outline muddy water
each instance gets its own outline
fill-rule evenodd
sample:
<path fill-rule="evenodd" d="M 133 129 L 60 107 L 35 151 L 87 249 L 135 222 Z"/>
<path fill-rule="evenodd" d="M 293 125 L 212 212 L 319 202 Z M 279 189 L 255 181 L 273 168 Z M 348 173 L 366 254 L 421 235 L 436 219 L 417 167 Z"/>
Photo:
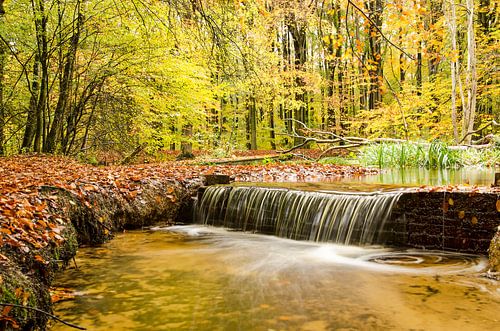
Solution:
<path fill-rule="evenodd" d="M 72 288 L 76 295 L 74 300 L 58 303 L 55 307 L 55 314 L 90 330 L 378 330 L 494 330 L 500 325 L 500 290 L 497 283 L 478 277 L 478 273 L 485 265 L 485 259 L 474 256 L 416 251 L 397 251 L 380 248 L 364 248 L 302 242 L 204 227 L 188 226 L 142 232 L 132 232 L 120 235 L 114 240 L 99 248 L 80 249 L 77 259 L 78 269 L 69 269 L 56 281 L 57 285 Z M 70 330 L 59 324 L 53 326 L 51 330 Z"/>

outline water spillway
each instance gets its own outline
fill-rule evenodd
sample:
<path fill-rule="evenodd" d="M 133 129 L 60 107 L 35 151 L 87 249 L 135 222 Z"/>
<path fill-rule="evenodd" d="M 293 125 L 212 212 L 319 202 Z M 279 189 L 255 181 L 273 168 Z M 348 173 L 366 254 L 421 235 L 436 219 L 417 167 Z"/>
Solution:
<path fill-rule="evenodd" d="M 220 226 L 237 230 L 269 234 L 291 239 L 330 242 L 351 245 L 360 245 L 383 244 L 386 238 L 385 224 L 390 218 L 392 209 L 402 193 L 358 193 L 354 194 L 335 192 L 330 193 L 318 192 L 300 191 L 277 188 L 222 186 L 211 186 L 206 189 L 196 208 L 196 222 L 204 225 Z"/>

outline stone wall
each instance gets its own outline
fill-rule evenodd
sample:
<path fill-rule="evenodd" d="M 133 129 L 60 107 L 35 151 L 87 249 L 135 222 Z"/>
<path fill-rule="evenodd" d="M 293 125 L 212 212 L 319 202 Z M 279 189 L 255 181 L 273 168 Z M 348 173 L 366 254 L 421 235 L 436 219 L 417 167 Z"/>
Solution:
<path fill-rule="evenodd" d="M 491 193 L 457 192 L 409 192 L 403 194 L 393 212 L 391 222 L 386 226 L 387 244 L 428 249 L 439 249 L 482 254 L 486 253 L 500 223 L 500 212 L 497 208 L 497 201 L 500 200 L 500 195 Z"/>

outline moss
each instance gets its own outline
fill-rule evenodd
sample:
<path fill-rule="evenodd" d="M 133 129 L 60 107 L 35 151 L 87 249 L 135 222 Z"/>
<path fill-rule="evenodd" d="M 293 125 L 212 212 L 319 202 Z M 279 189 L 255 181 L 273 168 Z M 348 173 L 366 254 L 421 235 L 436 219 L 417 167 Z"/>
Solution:
<path fill-rule="evenodd" d="M 43 295 L 46 287 L 35 279 L 25 276 L 18 265 L 11 263 L 2 266 L 1 274 L 3 280 L 0 289 L 0 302 L 13 304 L 24 305 L 41 309 L 46 311 L 50 309 L 50 298 Z M 47 321 L 47 317 L 34 311 L 15 307 L 9 312 L 8 316 L 13 318 L 22 328 L 27 330 L 38 329 L 43 329 Z M 9 330 L 8 322 L 7 325 L 2 325 L 5 329 Z"/>

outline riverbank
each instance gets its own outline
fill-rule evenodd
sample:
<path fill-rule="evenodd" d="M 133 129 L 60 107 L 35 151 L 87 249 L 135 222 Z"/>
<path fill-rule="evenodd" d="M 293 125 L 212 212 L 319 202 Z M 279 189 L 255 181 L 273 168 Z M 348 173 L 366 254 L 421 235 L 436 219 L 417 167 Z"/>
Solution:
<path fill-rule="evenodd" d="M 18 327 L 25 330 L 43 328 L 49 319 L 48 315 L 30 308 L 34 308 L 51 313 L 50 285 L 56 272 L 70 263 L 80 245 L 98 245 L 112 238 L 114 232 L 156 224 L 172 224 L 203 182 L 203 174 L 225 174 L 237 181 L 284 181 L 317 180 L 343 176 L 357 176 L 376 172 L 372 170 L 355 167 L 324 165 L 286 165 L 282 164 L 249 166 L 215 166 L 187 165 L 175 162 L 151 165 L 97 167 L 81 164 L 69 158 L 37 156 L 19 156 L 0 160 L 0 304 L 0 329 L 14 329 Z M 9 304 L 24 306 L 20 307 L 9 306 Z"/>

